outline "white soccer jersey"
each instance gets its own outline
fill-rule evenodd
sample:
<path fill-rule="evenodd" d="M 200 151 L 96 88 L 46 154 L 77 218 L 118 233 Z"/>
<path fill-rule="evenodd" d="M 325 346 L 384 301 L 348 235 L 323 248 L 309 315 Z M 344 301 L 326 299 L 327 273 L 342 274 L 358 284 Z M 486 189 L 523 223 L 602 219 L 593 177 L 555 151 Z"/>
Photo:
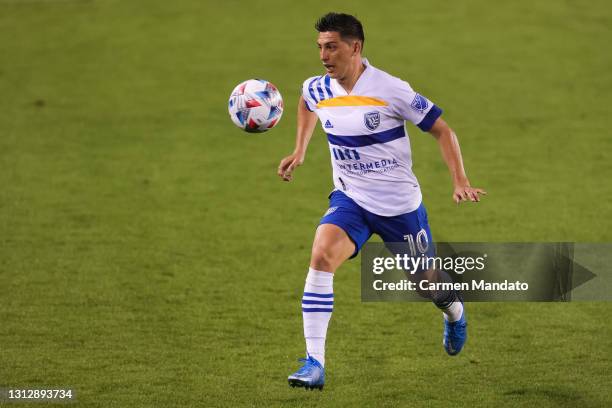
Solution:
<path fill-rule="evenodd" d="M 343 192 L 368 211 L 383 216 L 393 216 L 413 211 L 419 207 L 422 197 L 418 182 L 412 171 L 411 148 L 403 123 L 408 120 L 427 132 L 442 112 L 436 105 L 413 90 L 408 83 L 370 65 L 364 58 L 365 69 L 349 95 L 336 80 L 327 75 L 308 78 L 304 83 L 302 91 L 307 108 L 317 114 L 322 126 L 328 137 L 335 188 Z"/>

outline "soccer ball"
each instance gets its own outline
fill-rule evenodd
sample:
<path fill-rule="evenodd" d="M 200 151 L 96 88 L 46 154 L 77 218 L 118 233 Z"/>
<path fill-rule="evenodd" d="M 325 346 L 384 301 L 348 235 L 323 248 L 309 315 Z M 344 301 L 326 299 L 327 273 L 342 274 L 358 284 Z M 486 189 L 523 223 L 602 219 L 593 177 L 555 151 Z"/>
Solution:
<path fill-rule="evenodd" d="M 283 112 L 283 102 L 281 94 L 273 84 L 265 80 L 259 79 L 251 79 L 241 83 L 235 87 L 230 96 L 228 109 L 231 118 L 235 125 L 247 132 L 255 133 L 264 132 L 273 127 L 279 122 Z"/>

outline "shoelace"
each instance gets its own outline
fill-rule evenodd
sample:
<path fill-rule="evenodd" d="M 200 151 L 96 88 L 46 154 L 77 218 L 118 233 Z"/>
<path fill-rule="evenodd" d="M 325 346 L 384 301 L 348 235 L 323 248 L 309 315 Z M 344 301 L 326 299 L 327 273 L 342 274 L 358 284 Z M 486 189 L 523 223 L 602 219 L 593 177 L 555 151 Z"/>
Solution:
<path fill-rule="evenodd" d="M 297 361 L 305 364 L 298 370 L 297 374 L 302 375 L 308 374 L 312 371 L 313 365 L 310 359 L 305 358 L 301 358 Z"/>
<path fill-rule="evenodd" d="M 457 332 L 461 330 L 465 330 L 466 325 L 468 324 L 456 324 L 452 325 L 449 325 L 447 330 L 446 331 L 445 329 L 445 334 L 448 329 L 448 334 L 451 338 L 451 340 L 454 340 L 459 338 L 459 336 Z"/>

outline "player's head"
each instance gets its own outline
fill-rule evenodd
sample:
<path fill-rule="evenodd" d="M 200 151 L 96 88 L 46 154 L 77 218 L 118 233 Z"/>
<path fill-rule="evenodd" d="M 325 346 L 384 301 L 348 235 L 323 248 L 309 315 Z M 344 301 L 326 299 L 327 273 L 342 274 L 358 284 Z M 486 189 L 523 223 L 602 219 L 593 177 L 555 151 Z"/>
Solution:
<path fill-rule="evenodd" d="M 365 40 L 363 28 L 361 23 L 358 19 L 351 15 L 331 12 L 323 16 L 316 22 L 315 27 L 319 33 L 317 42 L 320 50 L 320 57 L 330 77 L 338 79 L 344 78 L 349 70 L 353 69 L 356 63 L 361 64 L 361 54 Z"/>

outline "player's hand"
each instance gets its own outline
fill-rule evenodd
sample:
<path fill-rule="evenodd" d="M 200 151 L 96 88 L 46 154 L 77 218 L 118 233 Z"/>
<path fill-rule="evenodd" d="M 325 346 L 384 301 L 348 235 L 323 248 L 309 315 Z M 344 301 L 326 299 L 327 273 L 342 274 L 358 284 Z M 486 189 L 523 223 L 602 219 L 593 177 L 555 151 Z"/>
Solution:
<path fill-rule="evenodd" d="M 292 173 L 295 168 L 303 164 L 304 158 L 304 154 L 294 152 L 294 153 L 282 159 L 279 165 L 277 173 L 284 181 L 292 181 Z"/>
<path fill-rule="evenodd" d="M 453 200 L 458 204 L 461 202 L 465 201 L 480 202 L 480 195 L 487 195 L 486 191 L 479 188 L 475 188 L 468 185 L 456 185 L 454 189 Z"/>

